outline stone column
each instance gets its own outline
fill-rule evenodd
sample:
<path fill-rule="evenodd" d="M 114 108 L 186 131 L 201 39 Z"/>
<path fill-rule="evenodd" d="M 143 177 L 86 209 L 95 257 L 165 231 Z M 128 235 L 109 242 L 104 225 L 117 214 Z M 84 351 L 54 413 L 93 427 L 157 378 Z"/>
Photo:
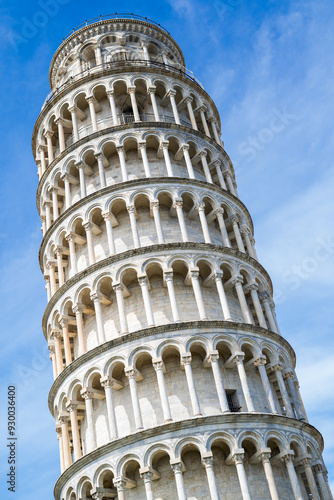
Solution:
<path fill-rule="evenodd" d="M 243 225 L 242 225 L 240 229 L 241 234 L 243 234 L 246 244 L 247 251 L 250 256 L 255 259 L 257 259 L 257 257 L 254 251 L 254 249 L 250 239 L 250 230 L 247 226 Z"/>
<path fill-rule="evenodd" d="M 112 89 L 110 90 L 108 90 L 107 93 L 109 100 L 112 116 L 113 121 L 113 125 L 115 126 L 120 124 L 117 112 L 115 100 L 114 95 L 114 90 Z"/>
<path fill-rule="evenodd" d="M 94 48 L 96 63 L 97 66 L 99 66 L 103 64 L 102 60 L 101 47 L 99 45 L 95 45 Z"/>
<path fill-rule="evenodd" d="M 239 301 L 242 313 L 245 323 L 252 324 L 254 324 L 253 321 L 252 317 L 249 311 L 242 285 L 243 280 L 242 276 L 238 276 L 233 279 L 232 283 L 234 284 L 235 288 Z"/>
<path fill-rule="evenodd" d="M 55 263 L 53 262 L 48 262 L 47 265 L 47 269 L 49 270 L 51 289 L 51 294 L 52 296 L 56 293 L 57 289 L 56 279 L 55 274 Z"/>
<path fill-rule="evenodd" d="M 317 478 L 321 493 L 322 497 L 322 500 L 331 500 L 331 498 L 329 495 L 328 488 L 327 488 L 323 473 L 323 468 L 322 464 L 316 464 L 313 468 L 315 474 Z"/>
<path fill-rule="evenodd" d="M 123 285 L 120 283 L 113 285 L 113 288 L 114 292 L 115 290 L 118 309 L 120 324 L 121 330 L 121 334 L 125 334 L 128 333 L 128 327 L 124 304 L 123 289 Z"/>
<path fill-rule="evenodd" d="M 64 127 L 64 123 L 62 118 L 60 117 L 55 120 L 55 122 L 58 127 L 59 145 L 59 149 L 60 153 L 64 151 L 65 149 L 65 142 Z"/>
<path fill-rule="evenodd" d="M 93 238 L 92 231 L 92 225 L 90 222 L 86 222 L 83 224 L 83 228 L 85 229 L 87 241 L 87 245 L 89 261 L 89 265 L 93 265 L 95 262 L 95 254 Z"/>
<path fill-rule="evenodd" d="M 64 457 L 63 441 L 62 439 L 61 428 L 57 428 L 56 430 L 58 442 L 59 443 L 60 461 L 60 466 L 61 472 L 62 474 L 65 470 Z"/>
<path fill-rule="evenodd" d="M 165 383 L 163 370 L 164 366 L 161 358 L 151 360 L 156 373 L 161 403 L 164 418 L 164 422 L 168 422 L 172 421 L 172 418 L 168 398 L 167 391 Z"/>
<path fill-rule="evenodd" d="M 252 283 L 250 284 L 245 286 L 245 290 L 250 292 L 250 293 L 253 303 L 258 321 L 259 321 L 259 325 L 263 328 L 267 329 L 267 324 L 265 319 L 264 316 L 260 302 L 258 294 L 258 289 L 259 287 L 257 283 Z"/>
<path fill-rule="evenodd" d="M 69 110 L 71 114 L 72 125 L 73 129 L 73 141 L 74 143 L 78 141 L 79 139 L 78 124 L 77 120 L 76 111 L 77 108 L 74 106 L 72 106 Z"/>
<path fill-rule="evenodd" d="M 88 101 L 89 107 L 90 115 L 93 132 L 97 132 L 98 129 L 97 124 L 95 108 L 94 104 L 95 100 L 95 97 L 93 96 L 89 96 L 87 97 L 86 98 L 87 103 Z"/>
<path fill-rule="evenodd" d="M 41 172 L 42 176 L 43 176 L 46 170 L 46 165 L 45 152 L 47 149 L 45 145 L 41 145 L 41 143 L 38 148 L 39 154 L 40 152 L 41 168 Z"/>
<path fill-rule="evenodd" d="M 237 352 L 232 360 L 236 363 L 241 384 L 243 393 L 245 400 L 248 412 L 254 412 L 257 410 L 255 410 L 252 398 L 250 392 L 247 379 L 247 376 L 243 362 L 245 356 L 243 352 Z"/>
<path fill-rule="evenodd" d="M 44 134 L 47 140 L 48 161 L 48 165 L 49 165 L 53 162 L 54 158 L 54 155 L 52 141 L 53 132 L 51 130 L 47 130 Z"/>
<path fill-rule="evenodd" d="M 66 366 L 68 366 L 72 361 L 72 356 L 70 343 L 68 327 L 68 322 L 63 316 L 60 320 L 60 324 L 62 328 L 62 333 L 64 346 L 65 356 Z"/>
<path fill-rule="evenodd" d="M 143 426 L 142 417 L 138 396 L 136 378 L 136 370 L 130 367 L 125 370 L 125 374 L 129 381 L 130 392 L 134 417 L 136 430 L 143 430 Z"/>
<path fill-rule="evenodd" d="M 114 440 L 118 438 L 117 420 L 116 419 L 113 401 L 112 393 L 112 389 L 114 384 L 113 380 L 107 376 L 100 378 L 101 385 L 105 391 L 108 420 L 109 436 L 110 440 Z"/>
<path fill-rule="evenodd" d="M 122 181 L 124 182 L 128 181 L 127 169 L 126 164 L 125 158 L 124 147 L 122 146 L 117 146 L 116 148 L 118 153 L 120 164 L 121 171 L 122 177 Z"/>
<path fill-rule="evenodd" d="M 131 87 L 128 87 L 128 94 L 130 95 L 131 103 L 133 111 L 135 122 L 139 122 L 141 121 L 138 109 L 138 107 L 135 94 L 136 88 L 135 86 Z"/>
<path fill-rule="evenodd" d="M 100 183 L 100 187 L 103 188 L 107 186 L 106 180 L 105 171 L 103 163 L 103 154 L 101 153 L 95 153 L 95 155 L 94 155 L 97 160 L 98 164 L 99 176 Z"/>
<path fill-rule="evenodd" d="M 165 242 L 162 228 L 160 216 L 159 211 L 159 201 L 153 201 L 150 203 L 150 207 L 153 213 L 153 214 L 155 225 L 158 241 L 159 244 L 164 244 Z"/>
<path fill-rule="evenodd" d="M 183 242 L 188 242 L 188 238 L 186 226 L 183 211 L 183 203 L 182 199 L 175 199 L 174 202 L 174 206 L 176 210 L 177 215 L 180 228 Z"/>
<path fill-rule="evenodd" d="M 201 416 L 201 412 L 197 394 L 194 382 L 192 370 L 191 366 L 191 362 L 192 358 L 190 353 L 186 353 L 188 354 L 182 356 L 181 361 L 182 365 L 184 368 L 189 392 L 194 416 Z"/>
<path fill-rule="evenodd" d="M 42 224 L 42 229 L 41 227 L 42 233 L 43 237 L 44 236 L 46 232 L 47 228 L 46 230 L 46 217 L 45 215 L 41 215 L 40 217 Z"/>
<path fill-rule="evenodd" d="M 49 275 L 44 275 L 44 279 L 46 283 L 45 286 L 47 294 L 47 301 L 49 302 L 51 298 L 51 292 L 50 279 Z"/>
<path fill-rule="evenodd" d="M 204 150 L 199 153 L 199 157 L 200 156 L 203 169 L 206 179 L 207 182 L 212 184 L 213 182 L 208 164 L 206 158 L 207 154 Z"/>
<path fill-rule="evenodd" d="M 68 417 L 63 415 L 62 415 L 58 417 L 61 424 L 62 440 L 63 445 L 64 461 L 64 468 L 67 469 L 72 463 L 72 458 L 70 448 L 69 436 L 68 427 Z"/>
<path fill-rule="evenodd" d="M 230 309 L 227 300 L 224 288 L 222 281 L 223 273 L 221 272 L 215 272 L 214 274 L 214 278 L 215 280 L 218 293 L 222 309 L 225 322 L 226 321 L 232 321 L 232 319 Z"/>
<path fill-rule="evenodd" d="M 65 189 L 65 208 L 66 210 L 70 208 L 72 204 L 71 193 L 71 187 L 68 174 L 66 173 L 61 175 L 61 179 L 64 181 Z"/>
<path fill-rule="evenodd" d="M 150 60 L 148 50 L 147 45 L 146 43 L 142 43 L 142 47 L 145 61 L 149 61 Z"/>
<path fill-rule="evenodd" d="M 213 116 L 208 119 L 208 120 L 211 124 L 214 137 L 215 141 L 220 145 L 221 145 L 221 141 L 219 136 L 216 124 L 216 121 L 214 117 Z"/>
<path fill-rule="evenodd" d="M 211 452 L 206 456 L 202 457 L 202 462 L 205 468 L 210 494 L 211 500 L 220 500 L 217 484 L 213 467 L 213 457 Z"/>
<path fill-rule="evenodd" d="M 81 390 L 81 394 L 85 401 L 86 414 L 87 424 L 87 431 L 86 452 L 88 453 L 94 450 L 97 446 L 96 442 L 95 427 L 94 415 L 93 406 L 93 393 L 86 387 Z"/>
<path fill-rule="evenodd" d="M 83 312 L 84 308 L 82 304 L 78 303 L 74 305 L 72 309 L 76 316 L 77 330 L 78 341 L 78 345 L 79 357 L 87 352 L 86 341 L 84 327 Z"/>
<path fill-rule="evenodd" d="M 286 455 L 282 457 L 282 459 L 286 466 L 290 481 L 293 492 L 294 498 L 296 500 L 304 500 L 301 492 L 296 472 L 293 463 L 293 455 L 291 454 L 286 454 Z"/>
<path fill-rule="evenodd" d="M 47 201 L 44 204 L 45 208 L 46 220 L 46 229 L 48 230 L 51 226 L 51 214 L 50 207 L 51 203 Z"/>
<path fill-rule="evenodd" d="M 240 486 L 243 500 L 251 500 L 251 497 L 248 484 L 247 478 L 244 467 L 243 462 L 244 456 L 244 452 L 243 449 L 241 453 L 241 451 L 234 454 L 232 460 L 233 458 L 233 463 L 235 464 L 238 476 Z"/>
<path fill-rule="evenodd" d="M 135 207 L 134 205 L 128 205 L 127 208 L 129 214 L 131 229 L 134 243 L 134 247 L 137 248 L 141 246 L 140 243 L 139 233 L 138 232 L 136 220 Z"/>
<path fill-rule="evenodd" d="M 262 303 L 264 307 L 267 318 L 269 323 L 270 329 L 272 331 L 278 334 L 276 324 L 274 318 L 272 314 L 271 308 L 269 303 L 270 297 L 268 293 L 269 292 L 263 291 L 265 292 L 260 292 L 259 296 Z"/>
<path fill-rule="evenodd" d="M 85 175 L 84 170 L 85 166 L 82 162 L 78 162 L 76 163 L 75 164 L 76 168 L 78 168 L 79 173 L 80 189 L 80 193 L 81 199 L 85 198 L 87 196 L 86 187 Z"/>
<path fill-rule="evenodd" d="M 279 413 L 277 409 L 276 404 L 270 383 L 268 377 L 265 366 L 266 362 L 266 360 L 265 356 L 259 356 L 259 358 L 254 361 L 254 365 L 258 368 L 260 375 L 265 394 L 270 407 L 270 411 L 275 414 Z"/>
<path fill-rule="evenodd" d="M 195 176 L 192 164 L 189 153 L 189 146 L 188 144 L 184 144 L 182 147 L 187 168 L 188 172 L 189 178 L 194 179 L 195 179 Z"/>
<path fill-rule="evenodd" d="M 113 483 L 117 490 L 117 500 L 126 500 L 125 493 L 125 488 L 126 482 L 123 478 L 119 477 L 120 478 L 115 478 L 113 481 Z"/>
<path fill-rule="evenodd" d="M 182 470 L 183 466 L 181 461 L 178 462 L 176 461 L 172 462 L 171 463 L 170 461 L 172 470 L 173 470 L 176 484 L 178 500 L 187 500 L 183 478 L 182 474 Z"/>
<path fill-rule="evenodd" d="M 172 312 L 174 322 L 179 322 L 181 321 L 176 298 L 175 291 L 173 283 L 173 271 L 166 271 L 168 272 L 164 272 L 164 276 L 167 286 Z"/>
<path fill-rule="evenodd" d="M 151 176 L 150 168 L 147 156 L 146 149 L 146 141 L 142 141 L 144 142 L 139 142 L 138 145 L 139 150 L 140 150 L 144 168 L 146 178 L 150 178 Z"/>
<path fill-rule="evenodd" d="M 221 162 L 220 160 L 216 160 L 214 163 L 216 170 L 219 182 L 222 189 L 227 190 L 227 189 L 223 174 L 222 173 L 221 166 Z"/>
<path fill-rule="evenodd" d="M 55 346 L 53 345 L 48 345 L 48 347 L 50 354 L 49 358 L 50 357 L 52 364 L 53 373 L 53 377 L 54 381 L 56 379 L 58 375 L 57 368 L 55 350 Z"/>
<path fill-rule="evenodd" d="M 170 102 L 171 104 L 174 117 L 175 123 L 179 125 L 181 124 L 180 121 L 179 115 L 175 99 L 176 91 L 174 90 L 170 90 L 167 94 L 170 99 Z"/>
<path fill-rule="evenodd" d="M 101 300 L 101 294 L 98 292 L 95 293 L 90 295 L 91 300 L 94 302 L 94 307 L 95 311 L 96 321 L 97 332 L 98 342 L 100 345 L 106 342 L 105 335 L 103 317 L 102 311 Z"/>
<path fill-rule="evenodd" d="M 152 478 L 153 474 L 150 470 L 144 472 L 140 472 L 140 475 L 143 480 L 145 489 L 146 496 L 146 500 L 154 500 L 154 497 L 152 485 Z"/>
<path fill-rule="evenodd" d="M 312 496 L 312 500 L 320 500 L 320 498 L 318 492 L 311 465 L 311 459 L 310 457 L 306 457 L 298 463 L 303 466 L 304 466 L 304 469 L 309 487 L 311 491 Z"/>
<path fill-rule="evenodd" d="M 167 141 L 162 141 L 161 143 L 161 147 L 163 151 L 163 154 L 166 166 L 167 173 L 168 177 L 172 177 L 174 176 L 170 158 L 168 148 L 169 142 Z"/>
<path fill-rule="evenodd" d="M 218 362 L 219 358 L 219 352 L 216 353 L 211 353 L 207 356 L 207 360 L 211 365 L 212 370 L 214 378 L 216 389 L 220 405 L 221 411 L 224 413 L 231 412 L 229 407 L 225 389 L 222 378 Z"/>
<path fill-rule="evenodd" d="M 231 248 L 231 245 L 227 232 L 223 215 L 224 211 L 225 210 L 221 207 L 214 211 L 215 216 L 216 215 L 220 229 L 223 241 L 224 246 Z"/>
<path fill-rule="evenodd" d="M 269 489 L 271 497 L 271 500 L 280 500 L 277 489 L 273 472 L 270 462 L 270 458 L 271 454 L 267 452 L 262 452 L 259 457 L 260 458 L 263 465 L 264 470 Z"/>
<path fill-rule="evenodd" d="M 52 187 L 51 189 L 52 199 L 53 215 L 53 219 L 55 222 L 59 215 L 58 203 L 58 199 L 57 196 L 58 190 L 56 187 Z"/>
<path fill-rule="evenodd" d="M 236 193 L 233 182 L 232 177 L 229 171 L 228 170 L 224 172 L 225 174 L 226 179 L 228 187 L 229 190 L 232 195 L 236 196 Z"/>
<path fill-rule="evenodd" d="M 298 380 L 294 380 L 294 384 L 296 392 L 298 397 L 298 401 L 299 401 L 302 412 L 305 418 L 305 420 L 308 424 L 308 420 L 306 412 L 301 395 L 300 390 L 300 388 Z"/>
<path fill-rule="evenodd" d="M 139 284 L 141 288 L 144 305 L 144 307 L 146 315 L 148 327 L 155 326 L 155 323 L 152 310 L 149 293 L 148 286 L 148 280 L 146 276 L 139 276 L 138 279 Z"/>
<path fill-rule="evenodd" d="M 54 342 L 55 352 L 55 356 L 57 371 L 57 375 L 61 375 L 60 374 L 63 370 L 63 359 L 62 350 L 61 339 L 61 335 L 60 331 L 56 331 L 52 332 L 52 337 Z"/>
<path fill-rule="evenodd" d="M 200 285 L 199 280 L 199 271 L 197 270 L 190 270 L 189 272 L 194 293 L 197 306 L 201 321 L 202 320 L 206 320 L 207 316 L 203 299 Z"/>
<path fill-rule="evenodd" d="M 205 133 L 208 137 L 212 137 L 211 136 L 207 122 L 205 114 L 206 108 L 204 105 L 199 108 L 202 123 Z"/>
<path fill-rule="evenodd" d="M 239 229 L 238 221 L 238 217 L 235 215 L 233 215 L 229 217 L 228 221 L 231 222 L 236 240 L 238 248 L 239 251 L 245 253 L 245 250 L 242 239 Z"/>
<path fill-rule="evenodd" d="M 185 104 L 186 103 L 189 116 L 193 129 L 198 130 L 198 129 L 194 113 L 193 109 L 192 104 L 193 99 L 191 97 L 187 97 L 185 100 Z"/>
<path fill-rule="evenodd" d="M 203 203 L 197 203 L 196 207 L 198 212 L 201 225 L 203 233 L 205 243 L 209 243 L 210 244 L 212 243 L 206 217 L 205 214 L 205 204 Z"/>
<path fill-rule="evenodd" d="M 79 430 L 77 415 L 77 409 L 78 405 L 71 401 L 66 404 L 66 407 L 70 415 L 71 426 L 74 451 L 74 456 L 75 460 L 77 460 L 82 457 L 81 445 L 80 441 Z"/>
<path fill-rule="evenodd" d="M 58 272 L 59 287 L 63 286 L 64 282 L 65 282 L 64 275 L 64 271 L 63 260 L 62 255 L 63 253 L 61 248 L 57 247 L 56 252 Z"/>
<path fill-rule="evenodd" d="M 109 254 L 112 255 L 116 254 L 116 251 L 115 244 L 113 236 L 112 219 L 112 214 L 109 212 L 105 212 L 101 214 L 105 222 L 109 249 Z"/>
<path fill-rule="evenodd" d="M 157 104 L 156 99 L 155 93 L 156 91 L 156 87 L 154 86 L 150 86 L 152 87 L 149 87 L 147 92 L 151 99 L 152 106 L 155 120 L 157 122 L 161 121 L 160 120 L 160 118 Z"/>
<path fill-rule="evenodd" d="M 300 420 L 305 421 L 305 417 L 302 411 L 302 410 L 296 389 L 294 381 L 294 373 L 291 371 L 283 374 L 283 379 L 286 381 L 290 391 L 290 395 L 291 395 L 297 417 Z"/>
<path fill-rule="evenodd" d="M 275 372 L 277 381 L 286 411 L 287 416 L 291 418 L 294 418 L 294 416 L 289 397 L 283 378 L 282 374 L 283 366 L 279 363 L 277 363 L 277 364 L 271 367 L 272 371 Z"/>

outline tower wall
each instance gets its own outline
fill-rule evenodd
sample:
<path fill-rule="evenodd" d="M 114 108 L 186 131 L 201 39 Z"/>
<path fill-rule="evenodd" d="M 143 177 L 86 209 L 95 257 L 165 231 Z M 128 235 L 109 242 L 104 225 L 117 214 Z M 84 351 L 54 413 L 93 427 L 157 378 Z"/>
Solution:
<path fill-rule="evenodd" d="M 49 409 L 55 420 L 60 452 L 61 474 L 55 486 L 55 500 L 120 499 L 190 499 L 308 499 L 327 500 L 331 498 L 322 456 L 323 442 L 320 433 L 309 424 L 299 390 L 293 350 L 281 334 L 275 314 L 271 279 L 256 255 L 252 218 L 238 195 L 234 170 L 220 137 L 220 118 L 214 103 L 193 74 L 186 67 L 181 49 L 162 27 L 133 18 L 101 20 L 73 32 L 58 48 L 50 67 L 51 94 L 44 103 L 33 132 L 33 151 L 38 168 L 37 206 L 41 217 L 43 237 L 38 258 L 46 283 L 48 301 L 43 318 L 43 330 L 50 349 L 54 380 L 49 396 Z"/>

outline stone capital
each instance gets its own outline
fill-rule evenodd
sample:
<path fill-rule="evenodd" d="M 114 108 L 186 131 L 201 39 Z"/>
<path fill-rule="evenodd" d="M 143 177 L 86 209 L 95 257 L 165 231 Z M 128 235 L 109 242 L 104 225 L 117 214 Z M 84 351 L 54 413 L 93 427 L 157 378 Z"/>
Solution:
<path fill-rule="evenodd" d="M 136 87 L 134 86 L 128 86 L 127 90 L 129 94 L 134 93 L 135 93 L 136 89 Z"/>
<path fill-rule="evenodd" d="M 171 89 L 172 90 L 167 91 L 167 96 L 169 97 L 173 96 L 174 98 L 176 94 L 176 91 Z"/>
<path fill-rule="evenodd" d="M 89 399 L 93 399 L 94 397 L 94 393 L 90 388 L 86 387 L 84 387 L 80 392 L 82 396 L 85 400 Z"/>
<path fill-rule="evenodd" d="M 84 309 L 84 308 L 83 304 L 79 303 L 77 303 L 73 305 L 72 309 L 75 314 L 79 313 L 83 313 Z"/>
<path fill-rule="evenodd" d="M 150 202 L 150 206 L 152 210 L 157 209 L 159 209 L 159 202 L 157 199 L 156 201 L 152 201 Z"/>
<path fill-rule="evenodd" d="M 129 214 L 134 214 L 136 212 L 135 205 L 127 205 L 127 207 L 126 207 Z"/>
<path fill-rule="evenodd" d="M 91 293 L 90 296 L 91 299 L 94 303 L 95 301 L 100 302 L 102 297 L 102 296 L 100 292 L 93 292 L 95 293 Z"/>
<path fill-rule="evenodd" d="M 263 365 L 265 365 L 267 362 L 266 357 L 262 355 L 260 356 L 254 361 L 254 365 L 258 367 L 258 366 Z"/>
<path fill-rule="evenodd" d="M 243 352 L 236 352 L 233 358 L 233 362 L 237 363 L 235 364 L 243 363 L 243 362 L 245 355 Z"/>
<path fill-rule="evenodd" d="M 278 363 L 272 366 L 271 367 L 271 371 L 275 372 L 279 371 L 283 371 L 283 367 L 281 363 Z"/>
<path fill-rule="evenodd" d="M 112 212 L 102 212 L 102 216 L 105 222 L 106 221 L 112 221 L 113 217 L 114 216 L 110 213 Z"/>

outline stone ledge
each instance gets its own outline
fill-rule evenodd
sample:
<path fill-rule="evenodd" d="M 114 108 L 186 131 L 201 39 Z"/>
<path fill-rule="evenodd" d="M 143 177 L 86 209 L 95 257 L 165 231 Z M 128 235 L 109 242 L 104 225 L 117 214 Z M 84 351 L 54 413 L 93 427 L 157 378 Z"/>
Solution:
<path fill-rule="evenodd" d="M 322 453 L 324 445 L 323 438 L 320 432 L 312 425 L 301 421 L 284 416 L 261 413 L 230 413 L 232 414 L 216 415 L 205 417 L 197 417 L 190 419 L 174 422 L 166 423 L 153 428 L 134 433 L 102 446 L 81 458 L 75 462 L 60 476 L 55 484 L 54 491 L 55 499 L 59 498 L 60 493 L 63 486 L 71 477 L 74 473 L 78 472 L 98 458 L 102 455 L 110 453 L 121 448 L 125 445 L 129 445 L 137 443 L 156 436 L 160 437 L 168 433 L 175 433 L 187 429 L 196 428 L 202 426 L 215 426 L 223 424 L 228 424 L 230 429 L 235 424 L 245 424 L 245 429 L 250 426 L 253 430 L 257 423 L 268 424 L 272 425 L 277 424 L 281 429 L 290 428 L 305 432 L 318 441 L 320 450 Z"/>
<path fill-rule="evenodd" d="M 250 264 L 264 276 L 269 285 L 271 294 L 273 293 L 273 287 L 271 279 L 268 273 L 258 261 L 251 257 L 235 249 L 204 243 L 189 242 L 185 243 L 178 243 L 158 244 L 132 249 L 109 257 L 95 263 L 66 281 L 56 292 L 49 301 L 45 309 L 42 320 L 43 333 L 46 339 L 47 319 L 54 305 L 64 293 L 81 280 L 95 271 L 114 264 L 130 257 L 135 257 L 141 255 L 150 254 L 159 255 L 160 251 L 182 250 L 186 251 L 193 250 L 216 252 L 238 258 Z"/>
<path fill-rule="evenodd" d="M 227 331 L 231 330 L 235 331 L 239 330 L 246 332 L 255 333 L 275 341 L 282 344 L 289 353 L 295 365 L 296 359 L 295 353 L 289 342 L 277 333 L 249 324 L 224 321 L 210 321 L 195 321 L 162 325 L 143 329 L 127 334 L 102 344 L 82 355 L 75 360 L 61 372 L 52 385 L 48 397 L 48 404 L 50 412 L 53 417 L 53 402 L 57 391 L 66 378 L 78 368 L 96 356 L 113 348 L 132 341 L 136 339 L 141 339 L 161 333 L 189 330 L 193 329 L 200 330 L 214 329 Z"/>

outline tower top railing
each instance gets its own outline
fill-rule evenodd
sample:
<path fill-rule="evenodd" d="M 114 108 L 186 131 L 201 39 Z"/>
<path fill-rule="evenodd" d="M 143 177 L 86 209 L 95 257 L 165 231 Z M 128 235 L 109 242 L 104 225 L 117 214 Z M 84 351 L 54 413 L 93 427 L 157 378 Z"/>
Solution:
<path fill-rule="evenodd" d="M 143 67 L 141 66 L 159 68 L 167 70 L 188 78 L 197 84 L 202 88 L 204 88 L 202 84 L 190 70 L 180 65 L 175 66 L 156 61 L 140 60 L 123 60 L 119 61 L 105 62 L 99 65 L 95 65 L 78 73 L 75 75 L 69 77 L 64 83 L 48 94 L 42 106 L 41 112 L 49 102 L 65 88 L 76 81 L 86 76 L 102 71 L 121 68 L 125 66 L 134 67 Z"/>
<path fill-rule="evenodd" d="M 117 12 L 113 14 L 101 15 L 99 17 L 90 19 L 79 25 L 70 32 L 63 38 L 63 42 L 68 38 L 75 32 L 85 27 L 98 22 L 110 19 L 111 20 L 119 20 L 126 19 L 137 20 L 147 22 L 156 26 L 164 31 L 169 35 L 171 34 L 163 26 L 148 18 L 131 13 L 117 13 Z"/>

